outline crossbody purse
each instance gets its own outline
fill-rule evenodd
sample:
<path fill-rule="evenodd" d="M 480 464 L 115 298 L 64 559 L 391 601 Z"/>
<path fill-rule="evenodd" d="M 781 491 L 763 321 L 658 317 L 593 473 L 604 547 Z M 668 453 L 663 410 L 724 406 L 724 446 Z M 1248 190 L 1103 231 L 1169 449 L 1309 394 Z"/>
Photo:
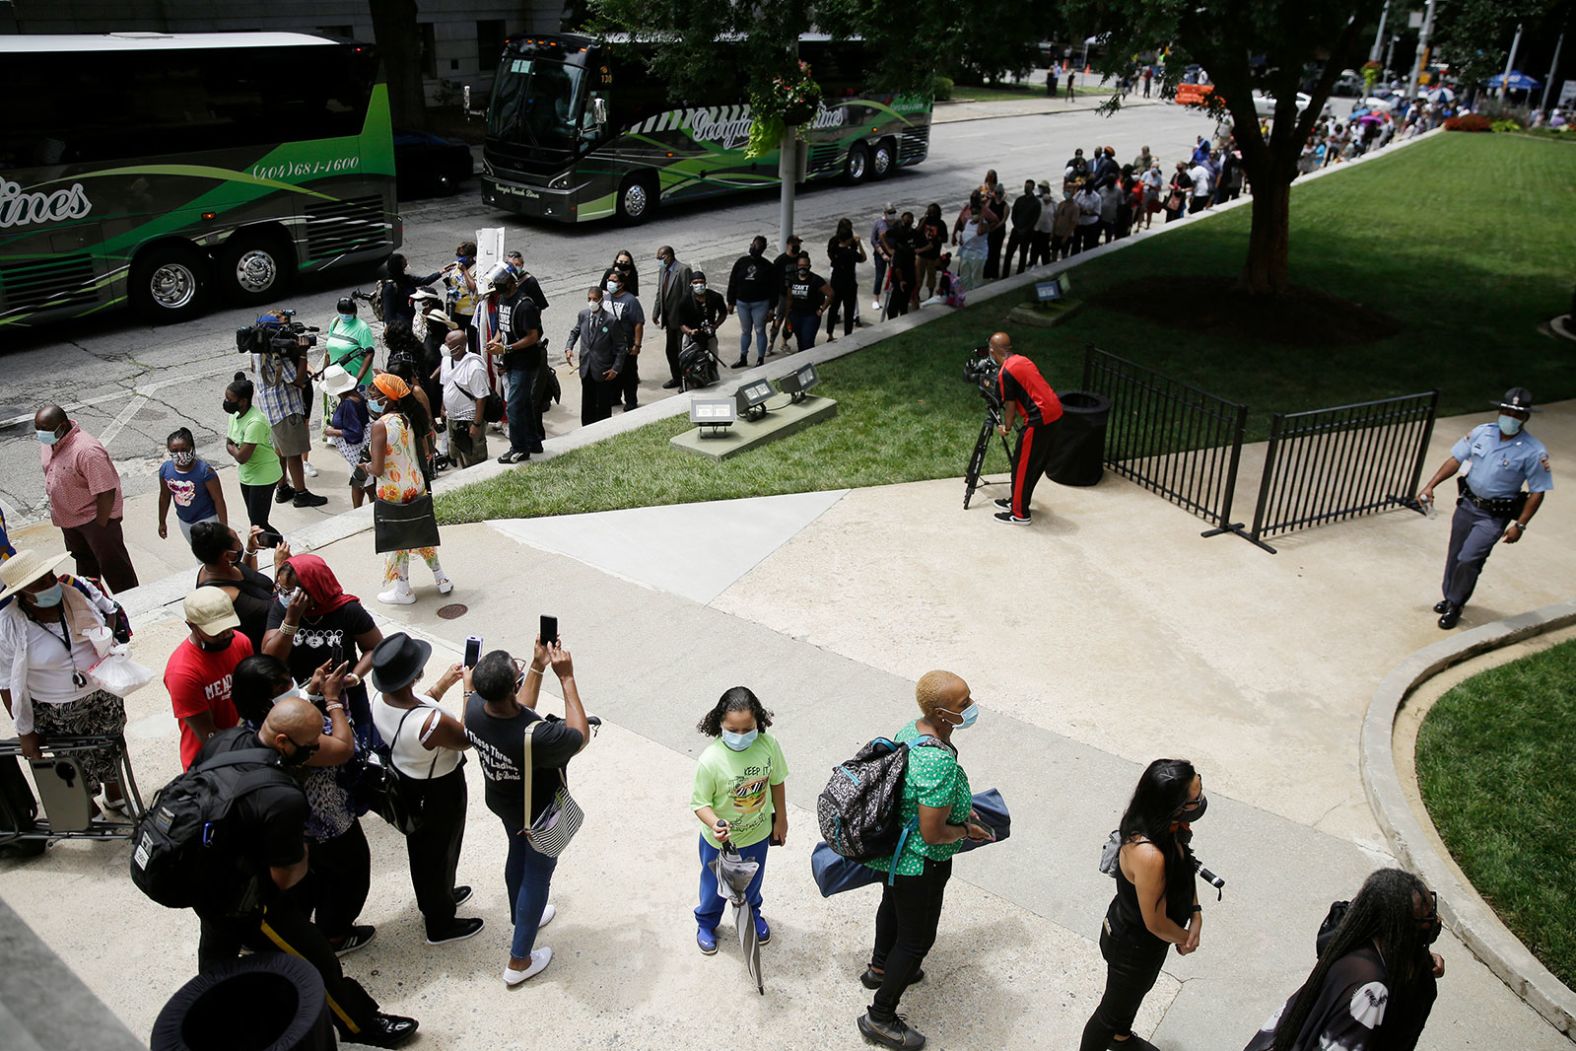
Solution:
<path fill-rule="evenodd" d="M 544 719 L 532 723 L 523 741 L 523 771 L 525 815 L 527 826 L 524 832 L 531 847 L 540 853 L 553 858 L 559 857 L 583 824 L 584 814 L 567 789 L 567 780 L 564 768 L 559 767 L 559 785 L 554 791 L 552 800 L 534 823 L 530 818 L 533 802 L 533 772 L 532 745 L 536 728 L 546 724 Z"/>

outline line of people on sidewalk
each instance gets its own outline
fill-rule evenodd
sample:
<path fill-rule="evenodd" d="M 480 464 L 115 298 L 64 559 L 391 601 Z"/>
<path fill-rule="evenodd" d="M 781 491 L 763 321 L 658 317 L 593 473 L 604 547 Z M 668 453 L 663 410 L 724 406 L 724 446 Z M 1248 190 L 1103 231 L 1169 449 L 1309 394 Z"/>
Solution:
<path fill-rule="evenodd" d="M 418 1029 L 415 1019 L 386 1013 L 338 961 L 374 941 L 376 929 L 357 921 L 369 898 L 373 859 L 360 819 L 372 809 L 405 835 L 412 888 L 429 946 L 463 941 L 483 931 L 485 919 L 458 915 L 473 893 L 457 879 L 468 805 L 464 753 L 474 751 L 482 765 L 486 805 L 502 822 L 509 845 L 503 873 L 512 930 L 502 981 L 517 987 L 549 967 L 553 950 L 535 943 L 558 910 L 550 900 L 553 874 L 583 815 L 569 791 L 567 768 L 601 722 L 585 713 L 571 656 L 561 639 L 536 640 L 528 663 L 498 649 L 449 667 L 418 695 L 432 657 L 430 645 L 403 632 L 385 635 L 322 558 L 272 546 L 273 580 L 257 570 L 260 529 L 243 542 L 229 526 L 205 521 L 191 531 L 204 565 L 182 607 L 188 634 L 169 656 L 163 678 L 180 731 L 180 761 L 191 777 L 223 768 L 250 777 L 213 841 L 235 861 L 193 906 L 201 921 L 199 967 L 206 972 L 236 957 L 242 948 L 299 954 L 323 974 L 335 1023 L 346 1041 L 399 1047 Z M 898 825 L 909 830 L 892 854 L 863 862 L 883 884 L 870 957 L 859 981 L 874 994 L 857 1027 L 873 1043 L 914 1051 L 926 1041 L 897 1011 L 938 938 L 947 882 L 960 849 L 996 838 L 977 808 L 955 735 L 978 724 L 983 710 L 960 675 L 933 670 L 916 683 L 917 714 L 889 740 L 907 755 L 896 797 Z M 1428 949 L 1440 931 L 1436 899 L 1414 876 L 1390 868 L 1373 873 L 1353 901 L 1334 904 L 1319 937 L 1310 977 L 1251 1039 L 1245 1051 L 1414 1048 L 1433 1004 L 1443 961 Z M 1200 947 L 1203 919 L 1191 846 L 1193 826 L 1209 809 L 1201 774 L 1186 760 L 1160 759 L 1146 767 L 1100 865 L 1116 882 L 1098 939 L 1108 969 L 1104 994 L 1083 1030 L 1079 1051 L 1153 1047 L 1131 1030 L 1172 946 L 1184 957 Z M 702 954 L 716 955 L 723 910 L 717 857 L 726 851 L 756 864 L 744 894 L 757 945 L 772 943 L 763 890 L 770 847 L 786 845 L 788 760 L 771 730 L 773 714 L 742 685 L 725 691 L 697 725 L 712 742 L 698 758 L 688 803 L 699 823 L 696 943 Z M 26 670 L 0 692 L 31 754 L 54 733 L 88 732 L 118 738 L 126 720 L 123 700 L 99 691 L 64 701 L 53 695 L 73 670 L 93 659 L 91 628 L 112 624 L 118 608 L 87 582 L 57 574 L 61 560 L 23 551 L 0 563 L 0 665 L 14 669 L 20 644 Z M 540 689 L 549 667 L 559 680 L 564 715 L 543 715 Z M 459 713 L 445 711 L 442 699 L 458 683 L 466 690 Z M 36 639 L 56 619 L 64 630 L 52 650 Z M 87 776 L 112 781 L 111 768 L 91 767 Z M 379 769 L 398 786 L 378 790 Z"/>

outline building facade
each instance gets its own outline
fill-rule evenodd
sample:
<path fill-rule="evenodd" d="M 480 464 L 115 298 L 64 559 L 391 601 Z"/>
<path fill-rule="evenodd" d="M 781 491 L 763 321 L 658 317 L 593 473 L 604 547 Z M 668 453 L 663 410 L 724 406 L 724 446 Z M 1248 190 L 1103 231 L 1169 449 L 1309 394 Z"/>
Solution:
<path fill-rule="evenodd" d="M 273 31 L 312 32 L 374 43 L 375 38 L 368 0 L 78 0 L 0 0 L 0 33 L 59 34 L 69 33 Z M 457 105 L 464 85 L 487 92 L 505 38 L 513 34 L 558 31 L 565 8 L 564 0 L 417 0 L 424 80 L 428 105 Z"/>

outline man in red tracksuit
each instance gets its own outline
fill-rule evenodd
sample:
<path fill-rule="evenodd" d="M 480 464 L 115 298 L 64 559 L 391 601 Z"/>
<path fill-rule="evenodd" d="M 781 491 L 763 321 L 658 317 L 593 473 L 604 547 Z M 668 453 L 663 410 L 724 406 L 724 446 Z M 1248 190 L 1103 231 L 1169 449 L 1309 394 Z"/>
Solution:
<path fill-rule="evenodd" d="M 1004 438 L 1010 435 L 1017 414 L 1024 420 L 1013 454 L 1012 498 L 994 501 L 1000 510 L 994 517 L 1000 522 L 1027 526 L 1031 521 L 1029 507 L 1035 485 L 1045 471 L 1050 451 L 1049 426 L 1062 416 L 1063 409 L 1059 398 L 1030 359 L 1013 353 L 1010 335 L 998 331 L 989 341 L 990 355 L 999 367 L 998 390 L 1003 406 L 1003 416 L 998 431 Z"/>

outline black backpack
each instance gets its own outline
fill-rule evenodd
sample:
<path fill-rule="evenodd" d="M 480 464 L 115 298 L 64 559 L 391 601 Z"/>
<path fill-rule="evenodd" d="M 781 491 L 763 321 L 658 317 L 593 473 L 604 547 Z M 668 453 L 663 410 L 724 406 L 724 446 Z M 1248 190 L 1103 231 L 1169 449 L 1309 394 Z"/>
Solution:
<path fill-rule="evenodd" d="M 900 746 L 886 737 L 874 739 L 849 760 L 835 767 L 816 804 L 821 836 L 834 852 L 853 861 L 866 861 L 893 855 L 902 842 L 901 801 L 909 750 L 918 746 L 948 747 L 939 740 L 927 735 Z"/>
<path fill-rule="evenodd" d="M 148 898 L 169 908 L 187 908 L 209 902 L 231 907 L 248 894 L 248 884 L 255 882 L 258 873 L 245 871 L 242 857 L 230 841 L 227 819 L 236 802 L 253 790 L 272 785 L 286 785 L 300 790 L 295 780 L 279 768 L 278 754 L 261 747 L 224 753 L 185 772 L 160 789 L 134 828 L 132 840 L 135 845 L 130 866 L 131 879 Z"/>

